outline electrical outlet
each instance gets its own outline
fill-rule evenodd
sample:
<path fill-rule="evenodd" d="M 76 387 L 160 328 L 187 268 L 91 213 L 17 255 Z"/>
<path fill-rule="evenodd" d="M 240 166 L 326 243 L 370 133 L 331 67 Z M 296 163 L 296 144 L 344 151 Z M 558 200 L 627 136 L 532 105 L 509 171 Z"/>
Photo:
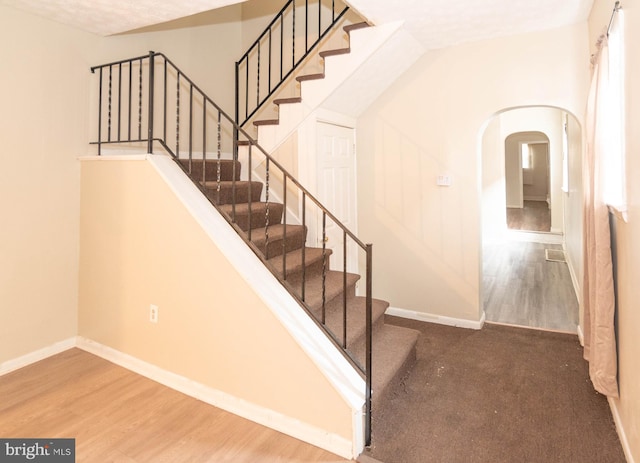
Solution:
<path fill-rule="evenodd" d="M 150 311 L 149 316 L 150 322 L 155 323 L 159 322 L 158 321 L 159 310 L 158 306 L 151 304 L 150 307 Z"/>

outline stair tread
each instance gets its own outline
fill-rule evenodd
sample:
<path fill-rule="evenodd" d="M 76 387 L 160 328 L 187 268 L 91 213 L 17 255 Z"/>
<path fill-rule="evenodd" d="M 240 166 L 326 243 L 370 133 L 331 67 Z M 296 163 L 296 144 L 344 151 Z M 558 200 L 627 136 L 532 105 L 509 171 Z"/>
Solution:
<path fill-rule="evenodd" d="M 254 127 L 255 126 L 274 125 L 278 125 L 279 123 L 279 119 L 265 119 L 263 120 L 257 120 L 253 122 Z"/>
<path fill-rule="evenodd" d="M 253 213 L 259 210 L 266 210 L 267 204 L 271 207 L 278 208 L 278 209 L 282 208 L 282 204 L 274 202 L 270 202 L 268 203 L 260 201 L 253 201 L 251 204 L 251 209 Z M 236 214 L 248 214 L 249 210 L 249 203 L 237 203 L 235 206 Z M 227 204 L 219 206 L 222 211 L 230 214 L 233 208 L 232 204 Z"/>
<path fill-rule="evenodd" d="M 308 74 L 295 77 L 297 81 L 300 82 L 304 81 L 313 80 L 324 79 L 325 77 L 324 73 L 316 73 L 312 74 Z"/>
<path fill-rule="evenodd" d="M 300 97 L 290 97 L 288 98 L 279 98 L 274 100 L 273 102 L 275 105 L 288 104 L 300 103 L 303 99 Z"/>
<path fill-rule="evenodd" d="M 323 248 L 309 247 L 305 247 L 304 262 L 305 266 L 309 266 L 323 259 L 323 257 L 329 257 L 333 252 L 329 249 L 325 249 L 323 253 Z M 303 266 L 302 259 L 302 249 L 297 249 L 286 253 L 286 259 L 287 275 L 290 275 L 291 273 L 301 271 Z M 281 254 L 271 258 L 266 261 L 277 271 L 279 275 L 282 275 L 283 255 Z"/>
<path fill-rule="evenodd" d="M 305 302 L 313 311 L 321 309 L 322 303 L 322 277 L 318 276 L 306 279 L 305 292 Z M 325 279 L 325 304 L 328 304 L 343 291 L 344 284 L 343 279 L 343 273 L 336 271 L 327 271 Z M 300 278 L 287 280 L 290 285 L 297 294 L 301 295 L 302 283 Z M 347 288 L 352 287 L 360 279 L 360 275 L 347 273 Z"/>
<path fill-rule="evenodd" d="M 350 24 L 343 27 L 344 32 L 349 32 L 351 31 L 369 27 L 371 26 L 366 22 L 357 22 L 359 23 Z"/>
<path fill-rule="evenodd" d="M 372 387 L 373 391 L 372 396 L 373 400 L 379 400 L 393 380 L 402 376 L 411 365 L 412 361 L 411 357 L 415 355 L 415 347 L 420 333 L 415 330 L 388 324 L 383 324 L 374 334 L 372 344 Z M 356 345 L 353 354 L 358 358 L 364 358 L 364 345 Z"/>
<path fill-rule="evenodd" d="M 326 50 L 319 52 L 319 56 L 323 58 L 329 56 L 333 56 L 345 54 L 349 54 L 351 51 L 350 47 L 345 47 L 347 48 L 342 48 Z"/>
<path fill-rule="evenodd" d="M 347 348 L 351 351 L 357 350 L 356 344 L 364 340 L 366 332 L 366 297 L 356 296 L 347 300 Z M 343 328 L 342 324 L 344 316 L 343 311 L 343 306 L 340 304 L 335 307 L 330 309 L 326 314 L 325 324 L 334 334 L 339 341 L 343 341 Z M 384 314 L 389 305 L 388 302 L 374 298 L 372 301 L 372 325 L 375 329 L 379 320 L 384 321 Z M 358 359 L 364 365 L 364 357 Z"/>
<path fill-rule="evenodd" d="M 231 187 L 235 184 L 237 186 L 241 186 L 245 187 L 250 185 L 255 186 L 263 186 L 263 183 L 259 181 L 251 181 L 235 180 L 237 181 L 229 180 L 222 180 L 219 182 L 216 180 L 208 180 L 204 182 L 199 182 L 206 188 L 217 188 L 218 183 L 223 187 Z"/>
<path fill-rule="evenodd" d="M 274 224 L 269 226 L 268 232 L 270 240 L 281 240 L 285 235 L 285 228 L 284 224 Z M 251 242 L 257 243 L 264 243 L 266 240 L 266 230 L 264 228 L 252 230 Z M 288 237 L 301 232 L 306 234 L 306 227 L 300 225 L 286 224 L 286 234 Z"/>

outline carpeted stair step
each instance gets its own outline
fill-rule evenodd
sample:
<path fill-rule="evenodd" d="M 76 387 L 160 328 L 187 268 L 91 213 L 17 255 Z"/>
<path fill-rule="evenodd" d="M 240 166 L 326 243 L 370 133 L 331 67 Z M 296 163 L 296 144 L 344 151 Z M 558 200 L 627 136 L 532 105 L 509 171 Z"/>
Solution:
<path fill-rule="evenodd" d="M 322 274 L 305 280 L 305 297 L 304 299 L 307 304 L 316 315 L 319 320 L 321 315 L 323 297 L 323 281 Z M 342 297 L 342 293 L 345 287 L 342 272 L 332 271 L 327 271 L 325 276 L 324 285 L 325 290 L 324 294 L 325 308 L 331 305 L 337 298 Z M 355 284 L 360 279 L 360 275 L 347 273 L 346 292 L 348 297 L 353 297 L 355 294 Z M 295 293 L 302 297 L 302 278 L 293 278 L 287 281 Z"/>
<path fill-rule="evenodd" d="M 289 252 L 301 248 L 305 244 L 307 228 L 300 225 L 293 225 L 287 224 L 286 227 L 282 224 L 269 225 L 268 230 L 263 227 L 251 231 L 251 241 L 264 255 L 268 259 L 282 254 L 283 250 L 283 241 L 284 243 L 284 251 Z"/>
<path fill-rule="evenodd" d="M 327 271 L 329 268 L 329 259 L 332 253 L 331 249 L 326 249 L 310 247 L 305 247 L 287 253 L 284 260 L 282 254 L 268 259 L 268 262 L 281 277 L 283 274 L 283 260 L 286 267 L 286 275 L 287 279 L 298 279 L 302 278 L 303 268 L 305 273 L 305 278 L 313 278 L 321 275 L 325 263 Z"/>
<path fill-rule="evenodd" d="M 416 330 L 383 323 L 374 333 L 373 339 L 372 391 L 372 409 L 376 407 L 394 387 L 398 386 L 405 375 L 410 371 L 416 360 L 416 344 L 420 333 Z M 364 344 L 358 346 L 353 353 L 357 359 L 365 359 Z"/>
<path fill-rule="evenodd" d="M 240 229 L 244 231 L 248 230 L 250 225 L 252 229 L 263 228 L 268 224 L 278 224 L 282 221 L 283 205 L 278 203 L 255 202 L 257 203 L 241 203 L 235 205 L 235 216 L 233 205 L 227 204 L 219 206 L 220 210 L 229 216 L 232 221 L 237 224 Z M 249 209 L 251 212 L 249 215 Z"/>
<path fill-rule="evenodd" d="M 259 202 L 260 200 L 263 187 L 263 183 L 254 181 L 250 182 L 236 180 L 238 181 L 207 181 L 203 185 L 207 191 L 207 196 L 217 205 L 230 204 L 234 201 L 234 188 L 235 190 L 235 203 L 248 203 L 250 198 L 252 202 Z"/>
<path fill-rule="evenodd" d="M 300 248 L 305 244 L 307 228 L 300 225 L 286 225 L 286 232 L 284 224 L 275 224 L 269 226 L 267 236 L 267 229 L 263 228 L 255 229 L 251 231 L 251 240 L 256 247 L 260 250 L 267 259 L 280 255 L 283 251 L 283 242 L 285 252 L 289 252 Z M 249 233 L 245 232 L 245 235 Z"/>
<path fill-rule="evenodd" d="M 202 182 L 203 178 L 203 169 L 205 173 L 205 181 L 216 181 L 218 178 L 218 163 L 220 167 L 220 180 L 226 181 L 230 181 L 234 179 L 234 165 L 235 167 L 235 179 L 240 180 L 241 162 L 237 161 L 222 159 L 219 161 L 216 159 L 208 159 L 204 162 L 200 159 L 192 159 L 190 164 L 189 159 L 180 159 L 179 162 L 187 173 L 196 181 Z"/>
<path fill-rule="evenodd" d="M 366 341 L 366 297 L 356 296 L 347 299 L 347 349 L 352 353 L 364 351 L 364 344 Z M 333 303 L 326 311 L 325 325 L 335 336 L 342 343 L 343 337 L 344 308 L 342 298 L 338 298 L 340 303 Z M 372 299 L 372 331 L 375 335 L 378 329 L 384 325 L 384 314 L 389 305 L 388 302 L 377 299 Z M 365 359 L 356 357 L 358 361 L 363 367 L 365 364 Z"/>

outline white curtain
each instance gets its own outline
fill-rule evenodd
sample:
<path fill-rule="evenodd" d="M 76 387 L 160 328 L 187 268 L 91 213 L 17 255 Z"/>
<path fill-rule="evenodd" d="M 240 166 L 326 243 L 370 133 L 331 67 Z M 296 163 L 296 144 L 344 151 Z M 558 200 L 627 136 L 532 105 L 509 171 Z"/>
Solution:
<path fill-rule="evenodd" d="M 583 289 L 584 327 L 584 356 L 589 362 L 589 371 L 591 380 L 596 390 L 608 396 L 618 397 L 616 342 L 614 326 L 615 302 L 609 221 L 609 210 L 604 198 L 606 187 L 606 164 L 615 149 L 620 149 L 611 143 L 611 114 L 615 93 L 610 78 L 608 38 L 604 35 L 601 40 L 599 52 L 595 55 L 593 71 L 586 116 L 587 144 L 586 161 L 583 165 L 584 197 L 584 233 L 585 263 Z"/>

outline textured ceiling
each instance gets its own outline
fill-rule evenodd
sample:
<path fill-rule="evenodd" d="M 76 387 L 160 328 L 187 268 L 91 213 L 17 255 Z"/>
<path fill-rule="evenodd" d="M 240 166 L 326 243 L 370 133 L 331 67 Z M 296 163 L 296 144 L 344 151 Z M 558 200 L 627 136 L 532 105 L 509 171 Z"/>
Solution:
<path fill-rule="evenodd" d="M 348 0 L 349 4 L 375 25 L 400 20 L 405 20 L 405 29 L 426 49 L 440 48 L 466 42 L 560 27 L 586 20 L 594 0 Z M 10 6 L 101 35 L 110 35 L 133 30 L 241 2 L 246 0 L 191 0 L 187 1 L 167 0 L 0 0 L 0 5 Z M 255 3 L 265 0 L 250 0 Z"/>
<path fill-rule="evenodd" d="M 0 0 L 0 5 L 12 7 L 25 11 L 96 34 L 105 36 L 124 32 L 168 21 L 241 2 L 246 0 L 191 0 L 187 1 L 167 0 Z"/>
<path fill-rule="evenodd" d="M 427 49 L 441 48 L 461 43 L 555 28 L 577 23 L 587 19 L 594 0 L 361 0 L 347 0 L 350 5 L 375 24 L 399 20 L 405 20 L 405 29 Z"/>

